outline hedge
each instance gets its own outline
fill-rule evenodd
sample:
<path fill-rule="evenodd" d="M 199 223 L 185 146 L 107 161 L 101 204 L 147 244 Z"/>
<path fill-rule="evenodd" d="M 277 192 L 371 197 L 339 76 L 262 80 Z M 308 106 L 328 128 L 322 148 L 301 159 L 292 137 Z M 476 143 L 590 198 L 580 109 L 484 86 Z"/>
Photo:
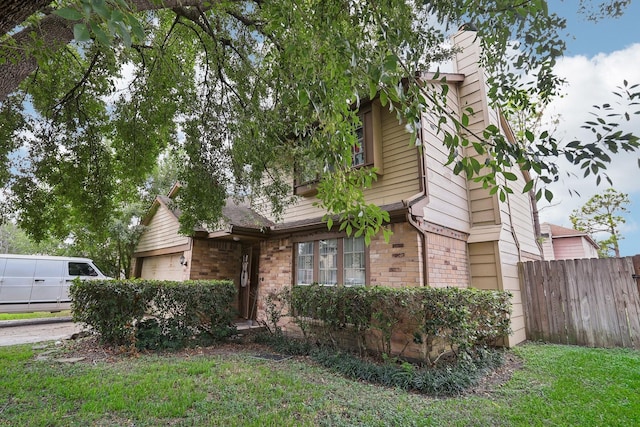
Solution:
<path fill-rule="evenodd" d="M 232 281 L 189 281 L 183 282 L 136 280 L 97 280 L 85 281 L 75 280 L 70 289 L 73 320 L 90 326 L 99 336 L 102 343 L 113 345 L 137 346 L 139 348 L 152 348 L 181 347 L 195 343 L 215 341 L 231 335 L 234 331 L 233 321 L 235 317 L 234 303 L 236 299 L 236 288 Z"/>
<path fill-rule="evenodd" d="M 345 334 L 352 336 L 351 342 L 356 342 L 360 351 L 377 352 L 382 348 L 382 353 L 391 354 L 391 341 L 393 334 L 402 334 L 415 344 L 424 344 L 426 351 L 424 358 L 429 360 L 433 342 L 437 340 L 445 343 L 448 350 L 471 352 L 476 348 L 492 344 L 510 333 L 510 304 L 511 296 L 508 292 L 453 288 L 410 287 L 402 288 L 376 287 L 311 286 L 296 286 L 268 299 L 268 306 L 277 307 L 272 301 L 281 300 L 289 305 L 289 314 L 300 328 L 306 339 L 323 344 L 338 345 Z M 371 337 L 377 337 L 377 348 L 372 346 Z M 279 317 L 268 313 L 274 320 Z"/>

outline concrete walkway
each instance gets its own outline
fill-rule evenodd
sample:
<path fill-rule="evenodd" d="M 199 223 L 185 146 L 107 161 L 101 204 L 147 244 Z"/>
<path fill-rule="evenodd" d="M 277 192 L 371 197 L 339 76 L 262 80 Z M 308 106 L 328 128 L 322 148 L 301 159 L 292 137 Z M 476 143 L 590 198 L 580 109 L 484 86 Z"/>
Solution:
<path fill-rule="evenodd" d="M 6 346 L 31 343 L 69 339 L 72 335 L 83 330 L 81 326 L 72 322 L 70 317 L 62 317 L 58 318 L 52 318 L 0 321 L 0 346 Z"/>

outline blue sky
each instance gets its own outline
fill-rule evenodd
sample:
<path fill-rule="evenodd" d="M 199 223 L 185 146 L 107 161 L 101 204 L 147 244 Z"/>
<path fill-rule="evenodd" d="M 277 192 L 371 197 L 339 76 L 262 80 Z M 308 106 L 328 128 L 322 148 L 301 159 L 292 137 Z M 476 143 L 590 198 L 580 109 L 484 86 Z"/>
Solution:
<path fill-rule="evenodd" d="M 590 134 L 580 130 L 580 125 L 588 118 L 592 105 L 615 102 L 616 98 L 610 93 L 626 79 L 631 83 L 640 83 L 640 2 L 633 2 L 625 11 L 624 16 L 594 23 L 577 14 L 578 0 L 549 0 L 550 10 L 567 19 L 567 50 L 564 58 L 559 61 L 556 71 L 568 81 L 565 96 L 555 102 L 547 111 L 549 115 L 559 116 L 558 134 L 567 142 L 575 138 L 586 139 Z M 637 164 L 640 152 L 615 156 L 607 174 L 613 179 L 613 188 L 629 195 L 631 200 L 630 211 L 622 228 L 624 239 L 620 242 L 621 256 L 640 254 L 640 169 Z M 556 197 L 548 208 L 542 204 L 541 220 L 570 227 L 569 215 L 573 209 L 578 208 L 594 195 L 605 190 L 609 184 L 596 186 L 595 181 L 587 179 L 567 178 L 550 187 Z M 624 130 L 640 134 L 640 115 L 624 124 Z M 578 191 L 582 197 L 570 196 L 568 188 Z"/>

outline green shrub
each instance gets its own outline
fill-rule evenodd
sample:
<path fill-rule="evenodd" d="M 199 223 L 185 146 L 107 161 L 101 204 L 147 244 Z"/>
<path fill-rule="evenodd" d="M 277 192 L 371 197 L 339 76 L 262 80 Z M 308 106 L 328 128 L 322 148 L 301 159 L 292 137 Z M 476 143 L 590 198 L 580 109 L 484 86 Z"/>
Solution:
<path fill-rule="evenodd" d="M 195 343 L 208 343 L 227 337 L 235 331 L 233 324 L 235 313 L 233 306 L 236 296 L 236 288 L 232 281 L 195 281 L 179 282 L 136 280 L 103 280 L 81 281 L 77 280 L 71 287 L 72 309 L 74 321 L 85 323 L 94 329 L 104 344 L 134 346 L 151 349 L 164 348 L 176 348 Z"/>
<path fill-rule="evenodd" d="M 506 292 L 478 290 L 474 289 L 415 287 L 409 288 L 320 286 L 294 286 L 290 291 L 290 313 L 302 331 L 306 339 L 325 345 L 339 347 L 342 340 L 338 338 L 351 334 L 351 343 L 356 342 L 360 353 L 375 352 L 391 355 L 391 342 L 393 334 L 402 334 L 412 339 L 414 343 L 424 343 L 427 349 L 424 358 L 429 362 L 433 343 L 440 340 L 457 353 L 473 353 L 479 348 L 492 344 L 510 333 L 510 294 Z M 368 344 L 367 336 L 379 337 L 379 346 L 375 348 Z"/>

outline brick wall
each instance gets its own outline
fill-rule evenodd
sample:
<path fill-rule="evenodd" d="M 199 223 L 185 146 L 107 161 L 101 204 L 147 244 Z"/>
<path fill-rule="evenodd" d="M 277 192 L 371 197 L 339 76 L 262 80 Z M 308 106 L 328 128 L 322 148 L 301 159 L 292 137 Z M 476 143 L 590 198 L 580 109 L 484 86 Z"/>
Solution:
<path fill-rule="evenodd" d="M 274 293 L 291 286 L 292 282 L 292 265 L 293 243 L 287 238 L 262 241 L 260 245 L 259 273 L 258 282 L 257 319 L 262 320 L 266 319 L 265 306 L 265 299 L 269 294 Z"/>
<path fill-rule="evenodd" d="M 432 287 L 461 287 L 465 288 L 469 286 L 470 278 L 469 264 L 466 241 L 440 234 L 431 233 L 427 233 L 428 255 L 428 285 Z"/>
<path fill-rule="evenodd" d="M 389 226 L 393 233 L 388 244 L 381 233 L 372 240 L 369 250 L 370 284 L 374 285 L 395 287 L 408 286 L 423 286 L 423 259 L 421 253 L 422 242 L 418 231 L 407 223 L 396 223 Z"/>
<path fill-rule="evenodd" d="M 216 240 L 194 239 L 190 260 L 190 280 L 203 280 L 205 279 L 232 280 L 238 285 L 241 271 L 242 246 L 239 243 Z"/>

